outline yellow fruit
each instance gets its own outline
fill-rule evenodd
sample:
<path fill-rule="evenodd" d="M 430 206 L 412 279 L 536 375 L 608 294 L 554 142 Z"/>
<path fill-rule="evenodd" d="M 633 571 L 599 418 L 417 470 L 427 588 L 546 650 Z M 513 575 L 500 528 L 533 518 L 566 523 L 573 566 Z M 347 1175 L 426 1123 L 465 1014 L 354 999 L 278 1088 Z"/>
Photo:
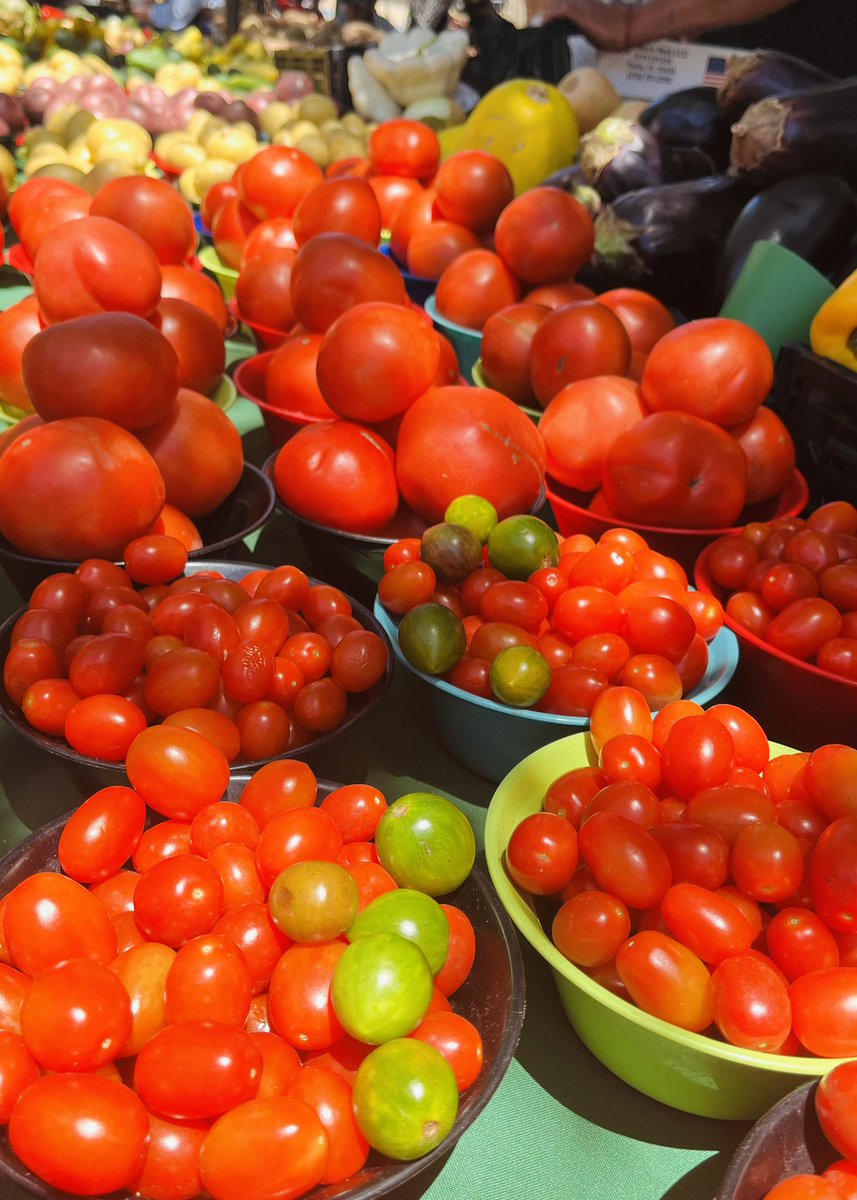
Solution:
<path fill-rule="evenodd" d="M 572 163 L 578 149 L 578 126 L 572 105 L 556 87 L 535 80 L 515 79 L 499 85 L 486 94 L 478 103 L 463 127 L 459 149 L 478 149 L 494 154 L 503 161 L 511 173 L 517 194 L 538 185 L 548 176 Z"/>
<path fill-rule="evenodd" d="M 110 118 L 97 121 L 90 125 L 86 132 L 87 143 L 94 159 L 98 160 L 108 157 L 118 157 L 124 160 L 144 160 L 152 151 L 152 139 L 145 129 L 134 121 L 118 118 Z M 118 147 L 122 147 L 122 153 L 117 152 Z"/>
<path fill-rule="evenodd" d="M 196 186 L 202 196 L 216 183 L 230 180 L 238 165 L 233 161 L 222 158 L 209 158 L 195 168 L 196 172 L 195 179 Z"/>
<path fill-rule="evenodd" d="M 204 156 L 225 159 L 237 164 L 244 162 L 253 157 L 257 152 L 259 147 L 253 132 L 249 133 L 232 126 L 226 125 L 223 129 L 216 131 L 206 142 Z"/>
<path fill-rule="evenodd" d="M 23 58 L 19 50 L 9 42 L 0 42 L 0 63 L 4 66 L 12 66 L 23 67 Z"/>
<path fill-rule="evenodd" d="M 273 101 L 263 110 L 260 116 L 261 131 L 270 137 L 283 127 L 287 121 L 293 118 L 294 109 L 292 105 L 278 101 Z"/>
<path fill-rule="evenodd" d="M 0 176 L 5 179 L 11 189 L 14 185 L 17 176 L 17 168 L 14 157 L 8 149 L 4 146 L 0 146 Z"/>
<path fill-rule="evenodd" d="M 338 109 L 336 104 L 330 97 L 315 93 L 301 99 L 298 106 L 298 114 L 300 118 L 319 125 L 328 120 L 335 120 L 338 116 Z"/>
<path fill-rule="evenodd" d="M 197 205 L 201 203 L 202 196 L 197 181 L 198 166 L 191 166 L 186 168 L 182 172 L 178 179 L 178 190 L 187 202 L 193 205 Z"/>

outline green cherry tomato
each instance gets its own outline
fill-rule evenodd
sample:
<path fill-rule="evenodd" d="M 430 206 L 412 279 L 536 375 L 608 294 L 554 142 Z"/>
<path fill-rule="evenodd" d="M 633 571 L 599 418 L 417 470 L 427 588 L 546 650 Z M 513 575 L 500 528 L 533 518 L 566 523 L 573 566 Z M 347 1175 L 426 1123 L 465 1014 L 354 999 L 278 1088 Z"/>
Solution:
<path fill-rule="evenodd" d="M 430 675 L 442 675 L 452 668 L 464 655 L 466 647 L 466 636 L 463 624 L 459 617 L 444 605 L 428 602 L 411 609 L 403 616 L 398 629 L 399 646 L 408 663 L 417 670 Z"/>
<path fill-rule="evenodd" d="M 352 942 L 379 931 L 396 933 L 414 942 L 425 954 L 433 975 L 437 975 L 445 963 L 449 948 L 449 921 L 439 903 L 427 894 L 410 888 L 400 888 L 378 896 L 365 907 L 347 931 L 348 940 Z"/>
<path fill-rule="evenodd" d="M 370 1053 L 360 1064 L 354 1081 L 353 1102 L 357 1123 L 366 1138 L 375 1149 L 391 1158 L 408 1161 L 421 1157 L 440 1144 L 452 1128 L 457 1115 L 459 1095 L 454 1073 L 446 1059 L 432 1046 L 416 1039 L 402 1038 L 390 1041 Z"/>
<path fill-rule="evenodd" d="M 559 542 L 555 531 L 537 516 L 523 514 L 501 520 L 490 534 L 487 545 L 490 564 L 512 579 L 525 580 L 538 569 L 549 566 L 557 566 L 559 561 Z"/>
<path fill-rule="evenodd" d="M 477 536 L 464 525 L 447 522 L 431 525 L 421 536 L 420 558 L 432 567 L 438 579 L 447 582 L 460 582 L 482 563 L 482 546 Z"/>
<path fill-rule="evenodd" d="M 498 522 L 498 514 L 496 508 L 488 500 L 476 495 L 463 495 L 452 501 L 444 514 L 444 521 L 456 523 L 470 529 L 484 546 Z"/>
<path fill-rule="evenodd" d="M 334 1010 L 346 1032 L 358 1040 L 375 1046 L 394 1038 L 404 1037 L 415 1029 L 425 1015 L 433 993 L 433 976 L 425 955 L 415 943 L 395 933 L 374 932 L 349 944 L 335 967 L 331 992 Z"/>
<path fill-rule="evenodd" d="M 528 646 L 510 646 L 500 652 L 491 664 L 490 683 L 496 697 L 503 703 L 517 707 L 526 707 L 537 703 L 547 691 L 552 679 L 551 667 L 540 652 Z"/>
<path fill-rule="evenodd" d="M 444 895 L 453 891 L 463 883 L 473 867 L 476 849 L 474 833 L 467 816 L 451 801 L 437 794 L 416 792 L 405 795 L 388 807 L 376 829 L 376 846 L 381 863 L 400 887 L 413 888 L 433 896 Z"/>

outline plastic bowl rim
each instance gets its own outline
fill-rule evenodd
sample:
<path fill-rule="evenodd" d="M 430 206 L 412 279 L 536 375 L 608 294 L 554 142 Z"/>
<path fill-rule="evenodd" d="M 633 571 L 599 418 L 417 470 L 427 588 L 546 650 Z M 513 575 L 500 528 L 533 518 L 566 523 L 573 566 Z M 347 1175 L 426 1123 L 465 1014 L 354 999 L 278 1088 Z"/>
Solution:
<path fill-rule="evenodd" d="M 745 526 L 741 525 L 724 528 L 705 529 L 701 528 L 678 528 L 646 525 L 638 522 L 626 521 L 614 516 L 591 511 L 569 500 L 554 490 L 555 486 L 568 487 L 546 473 L 545 482 L 547 498 L 552 504 L 555 500 L 607 528 L 625 528 L 645 534 L 715 539 L 729 535 L 740 534 Z M 794 513 L 780 513 L 778 517 L 796 515 L 804 509 L 809 500 L 809 485 L 800 470 L 795 469 L 789 482 L 781 494 L 781 499 L 792 487 L 796 493 L 795 499 L 788 507 L 792 508 L 800 501 Z"/>
<path fill-rule="evenodd" d="M 432 320 L 457 334 L 481 340 L 483 331 L 461 325 L 448 318 L 438 311 L 434 292 L 425 301 L 424 308 Z"/>
<path fill-rule="evenodd" d="M 591 746 L 587 732 L 580 732 L 535 751 L 512 769 L 496 787 L 487 810 L 484 835 L 485 856 L 490 877 L 502 904 L 519 932 L 550 967 L 568 982 L 617 1015 L 688 1050 L 706 1054 L 743 1066 L 761 1068 L 787 1075 L 821 1077 L 838 1064 L 852 1059 L 786 1056 L 744 1049 L 673 1025 L 638 1008 L 594 981 L 561 954 L 536 919 L 534 924 L 517 919 L 516 912 L 518 906 L 534 911 L 506 873 L 502 865 L 505 849 L 499 842 L 499 794 L 514 787 L 517 776 L 530 771 L 534 758 L 556 752 L 557 748 L 575 741 L 577 745 Z M 771 742 L 771 750 L 783 753 L 797 753 L 792 748 Z M 511 894 L 513 898 L 511 909 L 506 897 Z"/>
<path fill-rule="evenodd" d="M 376 596 L 373 608 L 373 614 L 388 636 L 398 660 L 410 671 L 420 679 L 455 698 L 467 701 L 488 712 L 504 715 L 517 715 L 538 723 L 584 729 L 589 723 L 588 718 L 548 713 L 524 707 L 516 708 L 472 694 L 449 683 L 445 680 L 419 671 L 406 661 L 399 645 L 397 625 Z M 711 683 L 705 688 L 698 687 L 681 698 L 704 704 L 711 700 L 728 685 L 738 665 L 739 649 L 738 640 L 730 629 L 721 628 L 710 645 L 722 638 L 717 648 L 723 652 L 724 661 L 721 673 L 725 673 L 725 678 Z"/>
<path fill-rule="evenodd" d="M 266 401 L 258 398 L 241 386 L 241 378 L 247 371 L 248 364 L 254 364 L 261 366 L 260 359 L 269 359 L 278 352 L 276 348 L 262 351 L 244 359 L 236 366 L 232 376 L 233 382 L 239 394 L 259 407 L 262 412 L 277 417 L 281 417 L 293 423 L 312 424 L 324 421 L 336 419 L 334 414 L 330 417 L 308 414 L 297 410 L 283 409 L 272 405 Z M 263 472 L 270 480 L 270 476 L 263 468 Z"/>
<path fill-rule="evenodd" d="M 239 271 L 222 262 L 213 245 L 208 245 L 200 248 L 197 253 L 197 257 L 202 264 L 204 269 L 209 270 L 224 277 L 238 279 Z"/>

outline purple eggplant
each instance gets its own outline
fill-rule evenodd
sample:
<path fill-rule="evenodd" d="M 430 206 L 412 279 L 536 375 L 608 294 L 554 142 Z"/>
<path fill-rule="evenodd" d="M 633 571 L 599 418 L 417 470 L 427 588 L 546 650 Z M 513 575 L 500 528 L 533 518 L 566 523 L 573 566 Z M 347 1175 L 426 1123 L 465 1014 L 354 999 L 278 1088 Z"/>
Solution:
<path fill-rule="evenodd" d="M 779 51 L 763 49 L 749 55 L 734 56 L 728 63 L 726 76 L 717 93 L 718 104 L 729 123 L 739 119 L 749 106 L 763 99 L 834 82 L 833 76 L 810 63 Z"/>

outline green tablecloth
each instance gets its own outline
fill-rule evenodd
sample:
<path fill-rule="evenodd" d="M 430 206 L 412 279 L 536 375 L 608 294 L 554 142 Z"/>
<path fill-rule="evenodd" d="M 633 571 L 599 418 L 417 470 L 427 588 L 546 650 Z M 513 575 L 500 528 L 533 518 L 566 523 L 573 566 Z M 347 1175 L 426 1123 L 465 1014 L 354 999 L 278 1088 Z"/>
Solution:
<path fill-rule="evenodd" d="M 714 1196 L 730 1156 L 749 1126 L 743 1123 L 723 1123 L 686 1115 L 638 1094 L 607 1071 L 579 1041 L 564 1017 L 548 967 L 523 943 L 527 985 L 527 1014 L 516 1058 L 485 1111 L 438 1168 L 431 1168 L 394 1194 L 393 1200 L 467 1200 L 470 1196 L 512 1200 L 704 1200 Z M 460 802 L 480 836 L 493 786 L 451 760 L 432 732 L 412 680 L 398 670 L 389 693 L 372 715 L 328 747 L 317 765 L 318 775 L 343 782 L 372 781 L 391 799 L 416 789 L 437 790 Z M 115 775 L 78 767 L 39 753 L 4 726 L 0 731 L 0 853 L 10 849 L 30 831 L 72 807 Z M 278 513 L 252 544 L 256 561 L 307 564 L 294 528 L 284 515 Z M 256 407 L 239 399 L 229 414 L 244 436 L 247 458 L 259 464 L 271 452 Z M 22 601 L 0 570 L 0 601 L 4 617 Z M 0 1200 L 23 1200 L 25 1192 L 0 1180 Z"/>

